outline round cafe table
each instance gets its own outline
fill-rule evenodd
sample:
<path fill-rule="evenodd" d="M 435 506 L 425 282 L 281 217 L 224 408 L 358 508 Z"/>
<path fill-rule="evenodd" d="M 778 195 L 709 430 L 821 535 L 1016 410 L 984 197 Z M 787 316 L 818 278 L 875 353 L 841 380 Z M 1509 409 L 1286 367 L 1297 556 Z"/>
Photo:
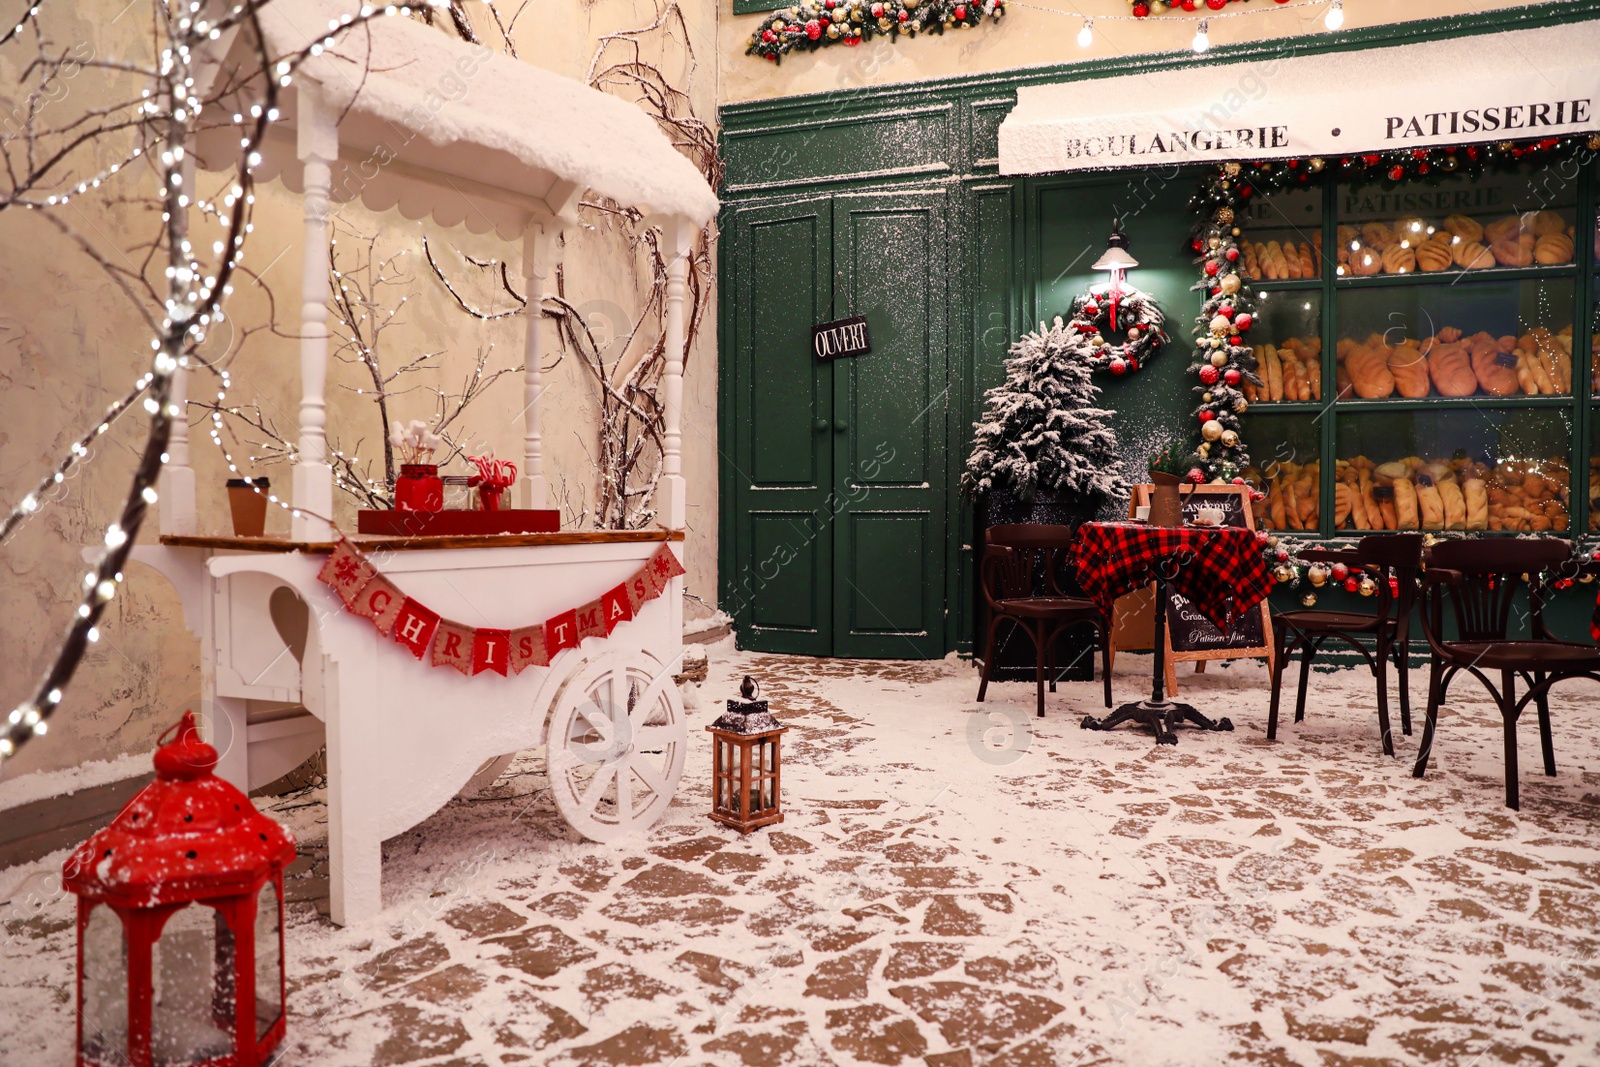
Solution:
<path fill-rule="evenodd" d="M 1107 730 L 1130 720 L 1154 728 L 1158 744 L 1177 744 L 1174 726 L 1183 721 L 1208 730 L 1233 730 L 1229 719 L 1211 720 L 1189 705 L 1168 701 L 1164 694 L 1166 606 L 1168 584 L 1190 601 L 1192 606 L 1226 634 L 1233 621 L 1258 606 L 1271 590 L 1271 577 L 1257 533 L 1241 527 L 1160 527 L 1128 522 L 1091 522 L 1078 528 L 1073 554 L 1079 585 L 1109 620 L 1116 598 L 1152 582 L 1156 585 L 1153 684 L 1150 699 L 1123 705 L 1103 720 L 1087 716 L 1082 723 L 1084 729 Z"/>

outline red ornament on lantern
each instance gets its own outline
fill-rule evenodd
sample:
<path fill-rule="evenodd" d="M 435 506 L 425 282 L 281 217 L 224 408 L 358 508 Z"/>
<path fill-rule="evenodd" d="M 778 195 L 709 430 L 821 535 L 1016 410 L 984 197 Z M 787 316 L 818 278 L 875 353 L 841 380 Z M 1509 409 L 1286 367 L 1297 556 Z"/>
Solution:
<path fill-rule="evenodd" d="M 294 840 L 284 827 L 257 812 L 243 792 L 214 775 L 218 751 L 202 740 L 188 712 L 153 756 L 157 775 L 110 823 L 73 852 L 63 867 L 64 887 L 78 897 L 77 1065 L 87 1067 L 114 1063 L 142 1067 L 180 1063 L 197 1067 L 254 1067 L 267 1062 L 285 1032 L 285 984 L 283 966 L 283 870 L 296 856 Z"/>

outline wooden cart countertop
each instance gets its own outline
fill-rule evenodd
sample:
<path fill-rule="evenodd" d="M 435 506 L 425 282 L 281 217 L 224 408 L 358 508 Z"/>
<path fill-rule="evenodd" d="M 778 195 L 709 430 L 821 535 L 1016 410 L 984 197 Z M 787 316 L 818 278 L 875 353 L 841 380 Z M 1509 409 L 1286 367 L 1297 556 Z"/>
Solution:
<path fill-rule="evenodd" d="M 364 551 L 461 549 L 683 541 L 685 532 L 662 529 L 624 531 L 565 531 L 548 533 L 495 535 L 402 537 L 351 535 L 349 540 Z M 310 553 L 331 553 L 337 543 L 332 541 L 302 541 L 270 537 L 244 537 L 229 535 L 163 535 L 159 540 L 164 546 L 273 553 L 303 552 Z"/>

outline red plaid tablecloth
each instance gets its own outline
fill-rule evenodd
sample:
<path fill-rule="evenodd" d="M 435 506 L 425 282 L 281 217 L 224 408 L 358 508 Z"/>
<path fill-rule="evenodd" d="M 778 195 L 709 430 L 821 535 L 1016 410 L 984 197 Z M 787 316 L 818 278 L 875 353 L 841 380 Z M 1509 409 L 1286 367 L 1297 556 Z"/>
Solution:
<path fill-rule="evenodd" d="M 1079 585 L 1109 619 L 1116 599 L 1155 580 L 1154 565 L 1169 558 L 1176 560 L 1168 579 L 1171 585 L 1226 634 L 1232 621 L 1258 605 L 1269 594 L 1272 582 L 1261 544 L 1252 530 L 1235 527 L 1158 527 L 1127 523 L 1086 523 L 1079 527 L 1073 551 Z"/>

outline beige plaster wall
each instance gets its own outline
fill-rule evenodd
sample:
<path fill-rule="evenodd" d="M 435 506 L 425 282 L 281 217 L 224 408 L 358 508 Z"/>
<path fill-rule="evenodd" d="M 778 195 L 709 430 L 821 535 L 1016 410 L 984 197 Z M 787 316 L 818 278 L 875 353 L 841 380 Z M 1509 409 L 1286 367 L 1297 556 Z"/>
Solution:
<path fill-rule="evenodd" d="M 16 502 L 107 404 L 143 372 L 149 333 L 102 273 L 36 216 L 7 210 L 0 216 L 0 407 L 0 503 Z M 29 745 L 3 768 L 7 777 L 147 749 L 182 709 L 199 704 L 198 643 L 184 627 L 177 597 L 156 571 L 135 563 L 47 737 Z M 29 695 L 67 622 L 83 572 L 80 546 L 98 542 L 117 512 L 147 426 L 136 411 L 97 443 L 92 457 L 53 502 L 0 548 L 5 611 L 0 612 L 0 699 L 6 708 Z M 459 249 L 476 257 L 520 260 L 516 245 L 346 205 L 337 210 L 340 223 L 356 232 L 379 234 L 382 253 L 405 252 L 409 295 L 401 324 L 384 336 L 391 360 L 441 349 L 438 369 L 414 379 L 425 387 L 454 389 L 480 347 L 493 345 L 492 367 L 520 365 L 523 320 L 483 324 L 456 310 L 421 256 L 424 234 L 447 260 Z M 687 364 L 684 448 L 688 494 L 688 590 L 712 603 L 716 594 L 716 355 L 713 305 Z M 271 321 L 273 299 L 280 330 L 294 332 L 301 260 L 299 201 L 279 185 L 263 189 L 245 261 L 261 278 L 241 282 L 228 309 L 233 324 L 212 337 L 219 347 Z M 513 32 L 522 59 L 582 79 L 602 34 L 650 24 L 658 10 L 654 0 L 590 0 L 530 5 Z M 567 296 L 605 337 L 626 329 L 648 286 L 618 235 L 602 226 L 574 231 L 562 251 Z M 575 506 L 593 499 L 596 389 L 569 353 L 546 377 L 545 430 L 547 473 Z M 287 436 L 294 436 L 299 394 L 297 342 L 264 330 L 253 334 L 233 358 L 233 402 L 261 401 Z M 118 18 L 127 0 L 87 0 L 50 9 L 44 24 L 55 41 L 89 46 L 99 56 L 141 55 L 139 8 Z M 697 112 L 709 120 L 715 112 L 715 12 L 714 0 L 679 0 L 688 15 L 695 67 L 680 44 L 644 48 L 680 86 L 689 86 Z M 509 375 L 471 409 L 468 423 L 474 444 L 521 463 L 521 375 Z M 368 456 L 380 431 L 374 404 L 343 387 L 364 385 L 360 368 L 334 363 L 329 375 L 330 435 Z M 107 199 L 83 198 L 67 217 L 110 255 L 119 256 L 149 232 L 147 217 Z M 202 427 L 192 437 L 202 533 L 229 531 L 222 459 Z M 103 98 L 111 86 L 86 74 L 56 106 L 63 115 Z M 422 390 L 396 401 L 393 417 L 431 419 L 433 398 Z M 19 51 L 0 51 L 0 88 L 16 85 Z M 215 379 L 195 376 L 190 396 L 215 395 Z M 129 195 L 146 192 L 151 178 L 141 170 L 125 188 Z M 287 515 L 273 509 L 268 532 L 287 532 Z M 549 365 L 558 353 L 554 325 L 545 325 Z M 354 512 L 343 502 L 337 517 L 354 529 Z M 268 471 L 286 491 L 288 468 Z M 139 538 L 146 544 L 157 535 L 152 521 Z M 491 296 L 489 287 L 466 285 L 467 292 Z M 202 193 L 218 183 L 201 175 Z"/>
<path fill-rule="evenodd" d="M 720 0 L 723 68 L 720 80 L 720 103 L 728 103 L 1111 57 L 1188 50 L 1195 31 L 1194 17 L 1180 12 L 1139 21 L 1096 21 L 1092 46 L 1083 49 L 1075 41 L 1085 16 L 1128 15 L 1131 6 L 1124 0 L 1025 0 L 1011 3 L 1001 22 L 950 31 L 946 35 L 904 40 L 897 44 L 881 38 L 857 47 L 834 46 L 811 53 L 793 53 L 778 63 L 743 54 L 750 36 L 761 21 L 761 15 L 732 15 L 732 0 Z M 1245 17 L 1212 18 L 1207 34 L 1214 45 L 1321 33 L 1328 4 L 1297 2 L 1281 7 L 1264 0 L 1249 4 L 1229 4 L 1227 13 L 1249 12 Z M 1386 0 L 1343 0 L 1346 29 L 1403 21 L 1523 6 L 1497 0 L 1429 0 L 1417 4 Z"/>

